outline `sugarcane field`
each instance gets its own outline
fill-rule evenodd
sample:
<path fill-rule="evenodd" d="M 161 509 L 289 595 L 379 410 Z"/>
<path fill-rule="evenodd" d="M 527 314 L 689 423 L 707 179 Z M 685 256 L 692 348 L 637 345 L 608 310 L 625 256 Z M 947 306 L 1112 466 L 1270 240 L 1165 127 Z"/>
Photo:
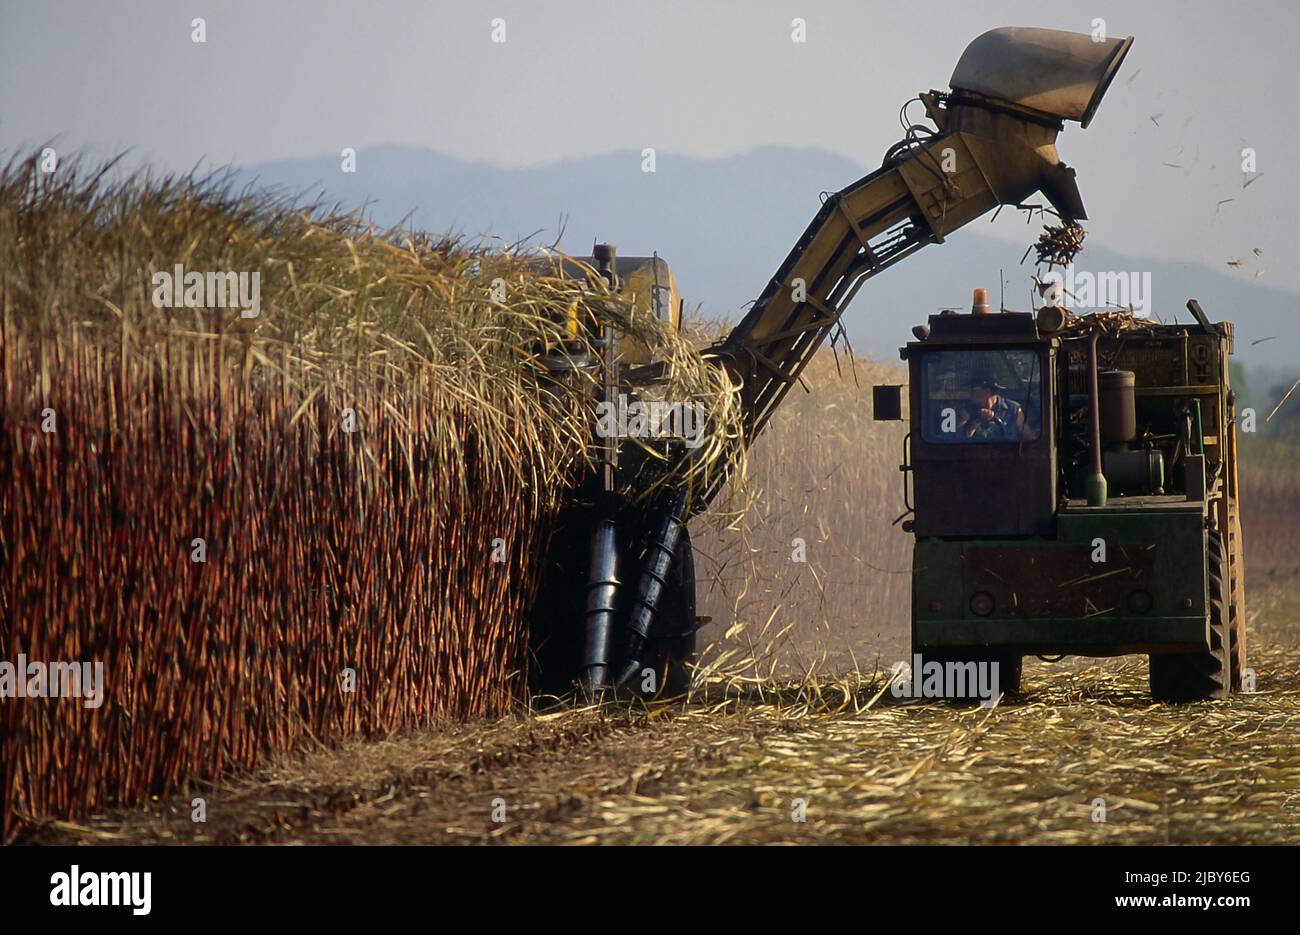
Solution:
<path fill-rule="evenodd" d="M 1300 329 L 1296 167 L 1300 128 L 1272 90 L 1291 77 L 1300 11 L 1284 4 L 1241 10 L 1216 0 L 1125 5 L 1068 0 L 913 8 L 839 0 L 679 3 L 201 3 L 0 2 L 0 901 L 6 919 L 395 920 L 438 901 L 559 920 L 558 900 L 595 880 L 583 855 L 514 868 L 508 851 L 413 852 L 411 845 L 677 845 L 669 852 L 624 851 L 610 910 L 665 876 L 648 861 L 705 845 L 860 845 L 874 905 L 940 879 L 947 897 L 919 901 L 926 919 L 953 919 L 986 903 L 1101 917 L 1162 908 L 1228 921 L 1280 900 L 1286 846 L 1300 843 Z M 777 862 L 777 879 L 833 886 L 826 870 Z"/>

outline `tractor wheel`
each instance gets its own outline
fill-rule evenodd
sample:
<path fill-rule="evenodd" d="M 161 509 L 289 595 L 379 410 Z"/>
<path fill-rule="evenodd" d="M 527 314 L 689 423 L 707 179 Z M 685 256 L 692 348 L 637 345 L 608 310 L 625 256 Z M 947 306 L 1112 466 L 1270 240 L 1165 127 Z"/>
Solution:
<path fill-rule="evenodd" d="M 663 597 L 646 650 L 642 674 L 636 677 L 631 687 L 642 699 L 678 697 L 685 694 L 690 686 L 693 666 L 697 658 L 696 578 L 693 552 L 688 531 L 683 529 L 677 552 L 669 573 L 668 588 Z M 645 669 L 653 669 L 654 675 L 652 680 Z"/>
<path fill-rule="evenodd" d="M 926 652 L 914 649 L 913 653 L 921 655 L 923 662 L 935 661 L 944 664 L 955 662 L 959 663 L 982 662 L 998 665 L 998 685 L 999 693 L 1009 696 L 1019 696 L 1023 664 L 1023 658 L 1020 654 L 1004 653 L 991 653 L 987 651 L 963 650 L 942 653 Z M 948 699 L 965 702 L 985 700 L 978 691 L 968 690 Z M 914 672 L 913 679 L 919 676 Z"/>
<path fill-rule="evenodd" d="M 1231 691 L 1230 632 L 1229 616 L 1231 600 L 1227 558 L 1222 533 L 1212 529 L 1208 534 L 1208 566 L 1210 609 L 1210 650 L 1206 652 L 1150 655 L 1150 691 L 1154 700 L 1173 703 L 1226 699 Z"/>
<path fill-rule="evenodd" d="M 1234 692 L 1242 691 L 1242 674 L 1246 667 L 1247 644 L 1246 623 L 1246 609 L 1244 591 L 1244 553 L 1239 511 L 1236 500 L 1229 500 L 1229 524 L 1228 528 L 1229 552 L 1231 572 L 1229 620 L 1230 618 L 1230 636 L 1229 643 L 1231 670 L 1231 687 Z"/>
<path fill-rule="evenodd" d="M 1023 657 L 1016 654 L 1008 656 L 1004 655 L 998 657 L 994 660 L 999 664 L 999 680 L 1000 690 L 1010 696 L 1018 696 L 1021 691 L 1021 686 L 1023 663 Z"/>
<path fill-rule="evenodd" d="M 591 518 L 590 512 L 571 508 L 562 515 L 546 552 L 545 569 L 534 603 L 528 614 L 529 638 L 529 693 L 549 703 L 570 696 L 582 662 Z"/>

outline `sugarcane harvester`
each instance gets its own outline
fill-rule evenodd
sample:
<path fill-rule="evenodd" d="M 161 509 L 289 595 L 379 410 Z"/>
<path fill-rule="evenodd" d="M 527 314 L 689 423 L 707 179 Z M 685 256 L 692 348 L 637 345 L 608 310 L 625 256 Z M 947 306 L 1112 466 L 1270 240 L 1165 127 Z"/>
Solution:
<path fill-rule="evenodd" d="M 1027 200 L 1041 192 L 1066 230 L 1087 217 L 1072 169 L 1059 159 L 1055 143 L 1067 120 L 1087 127 L 1132 44 L 1132 38 L 1099 40 L 1090 35 L 1034 28 L 997 28 L 969 43 L 951 76 L 950 89 L 918 95 L 933 126 L 909 125 L 904 139 L 888 149 L 880 168 L 828 198 L 749 311 L 729 335 L 703 352 L 740 387 L 744 425 L 740 445 L 754 441 L 866 280 L 1000 206 L 1026 207 Z M 653 476 L 638 475 L 635 484 L 654 483 L 659 492 L 650 505 L 629 517 L 618 508 L 619 456 L 617 443 L 605 446 L 597 506 L 586 515 L 585 591 L 581 629 L 555 623 L 557 614 L 573 621 L 572 608 L 541 598 L 535 619 L 547 620 L 533 641 L 543 688 L 558 688 L 576 677 L 589 694 L 599 696 L 613 690 L 643 694 L 677 693 L 687 685 L 696 629 L 693 557 L 685 522 L 718 494 L 725 478 L 692 495 L 676 479 L 684 475 L 693 452 L 682 445 Z M 610 337 L 604 391 L 610 394 L 635 381 L 626 374 L 653 372 L 653 367 L 616 367 Z M 612 248 L 604 247 L 590 260 L 613 285 L 621 280 L 622 264 Z M 576 570 L 575 539 L 555 550 L 570 581 Z"/>

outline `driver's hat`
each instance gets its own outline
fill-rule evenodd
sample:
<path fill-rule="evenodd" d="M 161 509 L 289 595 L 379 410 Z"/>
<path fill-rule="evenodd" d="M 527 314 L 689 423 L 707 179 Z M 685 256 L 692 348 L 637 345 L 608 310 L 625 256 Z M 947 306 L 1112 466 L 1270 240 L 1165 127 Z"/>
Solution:
<path fill-rule="evenodd" d="M 995 391 L 1002 391 L 1007 388 L 999 383 L 990 370 L 977 370 L 972 373 L 970 378 L 969 385 L 970 389 L 982 388 Z"/>

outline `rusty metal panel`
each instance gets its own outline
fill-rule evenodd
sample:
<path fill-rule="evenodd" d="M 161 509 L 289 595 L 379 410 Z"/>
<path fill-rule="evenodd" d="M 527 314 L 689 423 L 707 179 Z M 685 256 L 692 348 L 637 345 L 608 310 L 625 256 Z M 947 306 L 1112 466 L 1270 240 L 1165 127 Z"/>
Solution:
<path fill-rule="evenodd" d="M 1127 338 L 1120 342 L 1104 339 L 1099 343 L 1099 357 L 1107 367 L 1134 372 L 1137 387 L 1175 387 L 1187 384 L 1187 340 L 1185 336 L 1172 336 L 1155 338 Z"/>
<path fill-rule="evenodd" d="M 1197 336 L 1188 338 L 1188 383 L 1192 385 L 1218 385 L 1220 379 L 1219 338 L 1211 336 Z"/>
<path fill-rule="evenodd" d="M 1088 618 L 1105 614 L 1126 614 L 1129 594 L 1139 589 L 1148 593 L 1155 587 L 1156 547 L 1143 544 L 1116 544 L 1110 547 L 1107 562 L 1099 565 L 1091 560 L 1091 545 L 1057 545 L 1040 548 L 975 547 L 965 550 L 965 578 L 968 591 L 992 593 L 996 600 L 995 616 Z"/>

